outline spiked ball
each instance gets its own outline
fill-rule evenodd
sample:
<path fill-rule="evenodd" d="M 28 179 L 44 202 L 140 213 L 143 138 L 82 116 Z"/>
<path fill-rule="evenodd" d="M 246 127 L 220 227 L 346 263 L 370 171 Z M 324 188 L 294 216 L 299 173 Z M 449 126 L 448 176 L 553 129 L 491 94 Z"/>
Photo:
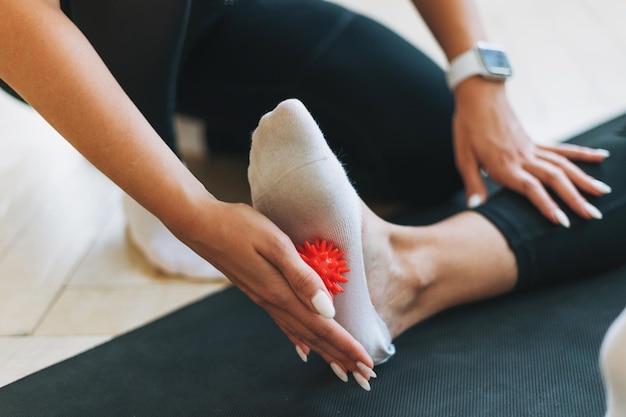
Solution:
<path fill-rule="evenodd" d="M 296 245 L 297 250 L 304 261 L 316 271 L 333 297 L 337 294 L 345 291 L 338 283 L 344 283 L 349 281 L 342 274 L 351 271 L 346 267 L 347 263 L 343 258 L 344 252 L 334 247 L 334 243 L 316 238 L 312 243 L 305 241 L 303 245 Z"/>

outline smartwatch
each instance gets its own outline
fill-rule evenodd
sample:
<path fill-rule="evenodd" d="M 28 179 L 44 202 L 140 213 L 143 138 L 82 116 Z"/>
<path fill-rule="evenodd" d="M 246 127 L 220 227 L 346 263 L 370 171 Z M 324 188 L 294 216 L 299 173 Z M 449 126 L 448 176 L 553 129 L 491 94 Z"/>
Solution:
<path fill-rule="evenodd" d="M 450 90 L 454 90 L 457 85 L 468 78 L 477 75 L 492 81 L 503 82 L 507 79 L 512 76 L 512 69 L 505 51 L 499 46 L 484 42 L 479 42 L 471 49 L 466 51 L 451 61 L 446 77 Z"/>

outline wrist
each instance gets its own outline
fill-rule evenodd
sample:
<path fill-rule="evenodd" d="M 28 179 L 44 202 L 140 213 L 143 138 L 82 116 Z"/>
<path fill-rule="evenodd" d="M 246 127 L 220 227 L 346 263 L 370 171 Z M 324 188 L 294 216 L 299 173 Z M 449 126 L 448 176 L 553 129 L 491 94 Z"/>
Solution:
<path fill-rule="evenodd" d="M 190 194 L 186 195 L 184 199 L 169 204 L 166 210 L 167 214 L 160 219 L 174 235 L 184 242 L 191 240 L 195 240 L 195 235 L 205 235 L 207 231 L 203 230 L 207 224 L 219 223 L 219 221 L 206 220 L 217 215 L 219 207 L 225 204 L 217 199 L 207 191 L 198 190 Z"/>
<path fill-rule="evenodd" d="M 491 101 L 506 95 L 506 87 L 505 83 L 496 83 L 485 79 L 479 76 L 474 76 L 464 80 L 463 82 L 459 83 L 453 92 L 456 103 L 466 101 L 470 103 L 485 99 Z"/>
<path fill-rule="evenodd" d="M 473 46 L 455 57 L 451 61 L 448 69 L 446 75 L 447 82 L 451 90 L 455 90 L 458 85 L 469 79 L 477 76 L 489 81 L 498 83 L 502 83 L 512 76 L 512 70 L 506 53 L 503 48 L 494 44 L 483 42 L 478 42 Z"/>

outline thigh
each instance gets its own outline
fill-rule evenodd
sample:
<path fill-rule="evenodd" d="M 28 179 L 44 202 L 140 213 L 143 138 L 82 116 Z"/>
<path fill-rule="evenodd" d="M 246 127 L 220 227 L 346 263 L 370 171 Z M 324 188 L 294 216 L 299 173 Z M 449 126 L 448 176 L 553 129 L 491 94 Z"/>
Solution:
<path fill-rule="evenodd" d="M 342 160 L 361 195 L 365 197 L 405 200 L 421 203 L 434 201 L 460 188 L 461 184 L 454 165 L 451 135 L 452 98 L 446 86 L 443 71 L 422 52 L 393 32 L 378 23 L 328 2 L 317 0 L 241 0 L 228 9 L 219 23 L 193 42 L 181 74 L 179 94 L 179 110 L 205 119 L 212 135 L 209 139 L 211 146 L 227 148 L 247 153 L 250 133 L 263 113 L 269 111 L 282 99 L 296 97 L 302 100 L 319 123 L 331 146 Z"/>

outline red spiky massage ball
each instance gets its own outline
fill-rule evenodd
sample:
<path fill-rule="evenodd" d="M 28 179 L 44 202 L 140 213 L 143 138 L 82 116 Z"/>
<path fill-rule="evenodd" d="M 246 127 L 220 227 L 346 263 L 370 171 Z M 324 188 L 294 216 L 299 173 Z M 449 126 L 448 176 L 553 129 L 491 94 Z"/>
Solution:
<path fill-rule="evenodd" d="M 333 297 L 337 294 L 345 291 L 338 283 L 344 283 L 349 281 L 342 274 L 351 271 L 346 267 L 347 263 L 343 258 L 344 252 L 334 247 L 333 242 L 329 242 L 315 238 L 312 244 L 306 240 L 303 245 L 296 245 L 297 250 L 304 261 L 316 271 Z"/>

